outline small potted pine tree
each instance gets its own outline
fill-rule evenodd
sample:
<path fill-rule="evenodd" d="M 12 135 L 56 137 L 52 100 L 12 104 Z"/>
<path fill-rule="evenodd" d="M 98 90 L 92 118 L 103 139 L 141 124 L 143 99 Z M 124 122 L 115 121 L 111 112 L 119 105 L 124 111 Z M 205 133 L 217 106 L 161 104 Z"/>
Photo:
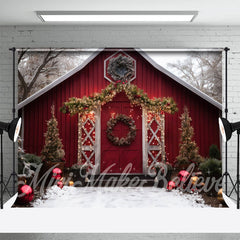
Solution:
<path fill-rule="evenodd" d="M 219 159 L 221 159 L 220 154 L 220 152 L 218 148 L 215 144 L 212 144 L 209 148 L 209 158 L 213 158 L 221 160 Z"/>
<path fill-rule="evenodd" d="M 43 163 L 43 167 L 45 171 L 46 171 L 56 165 L 56 167 L 60 168 L 63 172 L 64 168 L 65 160 L 64 161 L 65 152 L 63 148 L 62 140 L 60 139 L 59 135 L 58 122 L 55 116 L 55 109 L 54 105 L 52 105 L 51 110 L 51 117 L 47 122 L 47 130 L 45 134 L 44 133 L 45 140 L 45 144 L 42 151 L 41 152 L 41 158 Z"/>
<path fill-rule="evenodd" d="M 205 162 L 201 163 L 199 167 L 200 171 L 201 171 L 204 178 L 206 182 L 208 191 L 205 193 L 209 196 L 214 196 L 216 197 L 218 192 L 221 187 L 222 179 L 222 162 L 219 160 L 215 158 L 208 158 L 210 159 L 206 159 Z M 208 181 L 206 180 L 209 178 L 210 178 Z"/>
<path fill-rule="evenodd" d="M 205 159 L 205 161 L 204 162 L 200 164 L 199 168 L 206 182 L 206 184 L 208 183 L 207 189 L 208 188 L 210 187 L 206 193 L 210 196 L 214 196 L 216 197 L 220 188 L 221 188 L 222 180 L 222 162 L 220 159 L 220 152 L 217 146 L 213 144 L 212 144 L 209 149 L 209 158 Z M 210 178 L 210 181 L 207 181 L 208 178 Z"/>
<path fill-rule="evenodd" d="M 194 130 L 191 124 L 192 119 L 189 115 L 189 111 L 185 105 L 184 110 L 184 111 L 180 117 L 181 122 L 181 126 L 180 131 L 181 132 L 180 139 L 179 150 L 179 154 L 176 159 L 176 166 L 180 169 L 187 169 L 189 165 L 189 164 L 193 163 L 195 164 L 195 168 L 197 169 L 200 163 L 203 162 L 203 158 L 199 155 L 199 149 L 197 146 L 196 142 L 192 139 L 194 134 Z"/>

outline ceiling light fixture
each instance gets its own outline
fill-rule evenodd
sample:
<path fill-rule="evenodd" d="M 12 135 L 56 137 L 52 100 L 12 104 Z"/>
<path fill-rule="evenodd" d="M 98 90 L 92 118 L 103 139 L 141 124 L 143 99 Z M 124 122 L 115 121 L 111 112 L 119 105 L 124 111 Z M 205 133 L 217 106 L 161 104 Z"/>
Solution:
<path fill-rule="evenodd" d="M 196 11 L 76 11 L 45 11 L 37 11 L 36 13 L 39 18 L 44 22 L 191 22 L 197 16 L 198 12 Z"/>

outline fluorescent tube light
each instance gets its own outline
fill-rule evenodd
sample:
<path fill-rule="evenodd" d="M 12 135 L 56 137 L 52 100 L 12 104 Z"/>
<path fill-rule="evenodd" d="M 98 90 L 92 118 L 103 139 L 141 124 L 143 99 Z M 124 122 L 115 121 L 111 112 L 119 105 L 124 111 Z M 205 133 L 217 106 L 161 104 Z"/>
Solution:
<path fill-rule="evenodd" d="M 44 22 L 191 22 L 196 17 L 198 12 L 194 11 L 152 11 L 93 11 L 71 12 L 62 12 L 56 11 L 52 12 L 44 11 L 38 11 L 37 14 L 40 19 Z"/>

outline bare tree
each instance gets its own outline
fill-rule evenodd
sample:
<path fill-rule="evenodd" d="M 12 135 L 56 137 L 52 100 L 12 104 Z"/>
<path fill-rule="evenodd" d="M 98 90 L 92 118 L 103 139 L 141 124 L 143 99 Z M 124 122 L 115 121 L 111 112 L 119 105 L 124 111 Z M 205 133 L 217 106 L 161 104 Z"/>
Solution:
<path fill-rule="evenodd" d="M 46 77 L 52 74 L 56 71 L 55 65 L 57 64 L 57 60 L 55 59 L 63 52 L 59 51 L 58 52 L 50 50 L 49 51 L 41 54 L 41 57 L 36 55 L 30 54 L 29 55 L 27 49 L 23 49 L 19 54 L 18 62 L 19 66 L 22 61 L 22 64 L 26 66 L 26 62 L 27 60 L 32 63 L 22 71 L 20 67 L 18 69 L 18 76 L 20 84 L 19 85 L 19 89 L 21 94 L 19 94 L 20 98 L 19 100 L 21 101 L 27 98 L 31 92 L 41 74 L 46 76 Z M 30 66 L 31 64 L 31 68 L 29 68 Z"/>
<path fill-rule="evenodd" d="M 186 81 L 201 91 L 205 93 L 219 102 L 222 102 L 222 58 L 221 54 L 217 53 L 197 52 L 199 53 L 194 53 L 190 54 L 188 58 L 183 61 L 178 60 L 177 63 L 168 63 L 168 67 L 175 69 L 178 71 L 180 78 Z"/>
<path fill-rule="evenodd" d="M 69 71 L 80 64 L 88 57 L 90 53 L 82 52 L 78 51 L 74 52 L 68 52 L 51 49 L 45 52 L 35 51 L 28 51 L 28 49 L 23 49 L 19 52 L 18 65 L 18 74 L 19 82 L 18 86 L 19 96 L 19 103 L 33 94 L 37 91 L 41 89 Z"/>

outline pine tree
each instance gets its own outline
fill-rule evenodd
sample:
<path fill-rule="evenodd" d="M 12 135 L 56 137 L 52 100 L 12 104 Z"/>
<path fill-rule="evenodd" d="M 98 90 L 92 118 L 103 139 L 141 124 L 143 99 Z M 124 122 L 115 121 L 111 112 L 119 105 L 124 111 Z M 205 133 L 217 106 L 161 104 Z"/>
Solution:
<path fill-rule="evenodd" d="M 179 148 L 179 154 L 177 157 L 177 165 L 179 166 L 192 163 L 192 162 L 196 164 L 197 166 L 202 162 L 202 158 L 199 154 L 199 149 L 197 146 L 196 142 L 192 139 L 194 134 L 194 130 L 191 124 L 192 119 L 189 115 L 189 111 L 188 111 L 187 107 L 184 107 L 184 111 L 181 116 L 180 118 L 181 122 L 181 126 L 180 130 L 181 132 Z"/>
<path fill-rule="evenodd" d="M 52 105 L 51 110 L 51 115 L 52 115 L 51 119 L 48 120 L 47 125 L 47 131 L 44 135 L 45 139 L 45 145 L 41 153 L 41 156 L 42 160 L 47 161 L 57 162 L 62 160 L 64 158 L 65 154 L 64 150 L 63 149 L 63 145 L 61 140 L 59 137 L 58 121 L 57 120 L 55 116 L 55 109 L 54 105 Z"/>

